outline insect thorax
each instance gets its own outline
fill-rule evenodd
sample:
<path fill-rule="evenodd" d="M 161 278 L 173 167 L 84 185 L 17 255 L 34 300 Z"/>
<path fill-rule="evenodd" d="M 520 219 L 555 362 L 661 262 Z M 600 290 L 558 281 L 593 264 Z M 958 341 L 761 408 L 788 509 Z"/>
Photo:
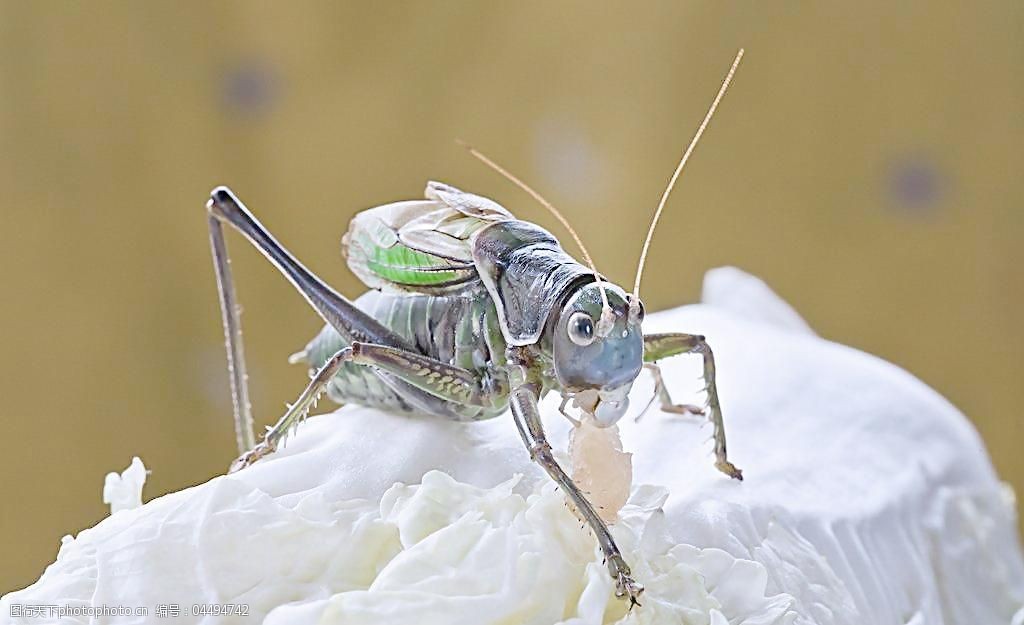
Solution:
<path fill-rule="evenodd" d="M 508 345 L 533 345 L 540 341 L 546 325 L 571 290 L 594 279 L 593 272 L 564 251 L 556 239 L 548 232 L 532 223 L 517 220 L 496 223 L 483 229 L 475 235 L 473 242 L 473 257 L 481 279 L 492 299 Z"/>

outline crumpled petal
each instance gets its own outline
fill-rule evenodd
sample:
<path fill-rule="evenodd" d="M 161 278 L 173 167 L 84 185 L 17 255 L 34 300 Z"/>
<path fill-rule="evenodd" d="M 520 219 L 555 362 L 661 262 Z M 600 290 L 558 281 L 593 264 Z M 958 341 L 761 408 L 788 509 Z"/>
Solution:
<path fill-rule="evenodd" d="M 110 505 L 111 514 L 124 510 L 128 510 L 140 507 L 142 503 L 141 498 L 142 489 L 146 481 L 147 471 L 141 459 L 136 456 L 132 460 L 130 465 L 122 473 L 111 472 L 106 475 L 103 490 L 103 502 Z"/>

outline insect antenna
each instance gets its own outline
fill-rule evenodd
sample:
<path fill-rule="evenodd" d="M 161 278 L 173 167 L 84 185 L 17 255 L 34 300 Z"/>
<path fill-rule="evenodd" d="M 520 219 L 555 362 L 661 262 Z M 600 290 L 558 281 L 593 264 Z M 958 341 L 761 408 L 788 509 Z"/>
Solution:
<path fill-rule="evenodd" d="M 669 196 L 686 163 L 709 123 L 729 86 L 744 54 L 744 49 L 740 48 L 717 94 L 693 138 L 683 154 L 667 186 L 662 195 L 650 225 L 642 248 L 630 302 L 630 316 L 635 319 L 639 313 L 640 300 L 639 295 L 641 281 L 647 255 L 653 235 Z"/>
<path fill-rule="evenodd" d="M 570 234 L 581 251 L 587 264 L 593 273 L 602 298 L 602 314 L 595 330 L 598 336 L 607 336 L 614 322 L 614 316 L 607 295 L 603 281 L 589 253 L 578 234 L 565 217 L 547 200 L 523 181 L 496 163 L 474 147 L 460 140 L 456 140 L 457 144 L 464 148 L 477 159 L 524 191 L 551 213 Z"/>

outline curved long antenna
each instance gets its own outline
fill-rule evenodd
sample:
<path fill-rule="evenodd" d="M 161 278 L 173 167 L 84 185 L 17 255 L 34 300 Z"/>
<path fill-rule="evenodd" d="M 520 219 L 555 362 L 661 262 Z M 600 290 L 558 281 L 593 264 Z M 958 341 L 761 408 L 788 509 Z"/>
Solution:
<path fill-rule="evenodd" d="M 634 308 L 639 311 L 639 293 L 642 275 L 651 240 L 668 198 L 686 163 L 709 123 L 729 86 L 744 54 L 742 47 L 738 52 L 716 96 L 698 129 L 683 155 L 662 195 L 650 225 L 642 248 L 634 284 L 631 300 L 631 314 Z"/>
<path fill-rule="evenodd" d="M 602 298 L 602 316 L 597 325 L 596 332 L 598 336 L 605 336 L 610 332 L 614 319 L 603 281 L 588 251 L 575 230 L 564 216 L 546 199 L 520 179 L 493 161 L 477 149 L 461 140 L 456 140 L 457 144 L 464 148 L 473 156 L 493 170 L 501 175 L 524 191 L 545 208 L 555 217 L 570 234 L 581 251 L 587 264 L 593 273 Z"/>

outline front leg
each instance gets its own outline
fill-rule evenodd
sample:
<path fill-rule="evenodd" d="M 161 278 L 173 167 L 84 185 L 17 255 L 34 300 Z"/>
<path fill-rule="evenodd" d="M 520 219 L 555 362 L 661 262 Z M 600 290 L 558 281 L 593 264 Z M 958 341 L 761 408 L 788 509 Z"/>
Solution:
<path fill-rule="evenodd" d="M 558 464 L 546 439 L 537 405 L 538 399 L 536 385 L 520 382 L 510 393 L 510 405 L 518 429 L 531 456 L 563 490 L 594 532 L 604 556 L 609 572 L 616 584 L 616 596 L 629 599 L 631 605 L 639 605 L 637 600 L 644 587 L 632 579 L 630 569 L 625 562 L 606 525 L 567 473 Z"/>
<path fill-rule="evenodd" d="M 659 401 L 661 410 L 668 413 L 683 414 L 704 415 L 705 411 L 702 407 L 689 404 L 678 404 L 674 403 L 665 383 L 660 367 L 654 363 L 644 363 L 644 369 L 650 371 L 654 380 L 655 388 L 655 394 L 652 400 L 656 399 Z M 643 413 L 636 418 L 639 420 Z M 643 410 L 646 412 L 647 408 Z"/>
<path fill-rule="evenodd" d="M 742 471 L 728 460 L 724 426 L 715 378 L 715 365 L 713 353 L 704 336 L 679 333 L 652 334 L 644 337 L 644 361 L 650 363 L 679 354 L 690 353 L 702 354 L 703 360 L 703 376 L 707 394 L 708 416 L 714 428 L 716 468 L 734 479 L 743 480 Z M 662 397 L 663 402 L 667 397 L 667 391 Z"/>

